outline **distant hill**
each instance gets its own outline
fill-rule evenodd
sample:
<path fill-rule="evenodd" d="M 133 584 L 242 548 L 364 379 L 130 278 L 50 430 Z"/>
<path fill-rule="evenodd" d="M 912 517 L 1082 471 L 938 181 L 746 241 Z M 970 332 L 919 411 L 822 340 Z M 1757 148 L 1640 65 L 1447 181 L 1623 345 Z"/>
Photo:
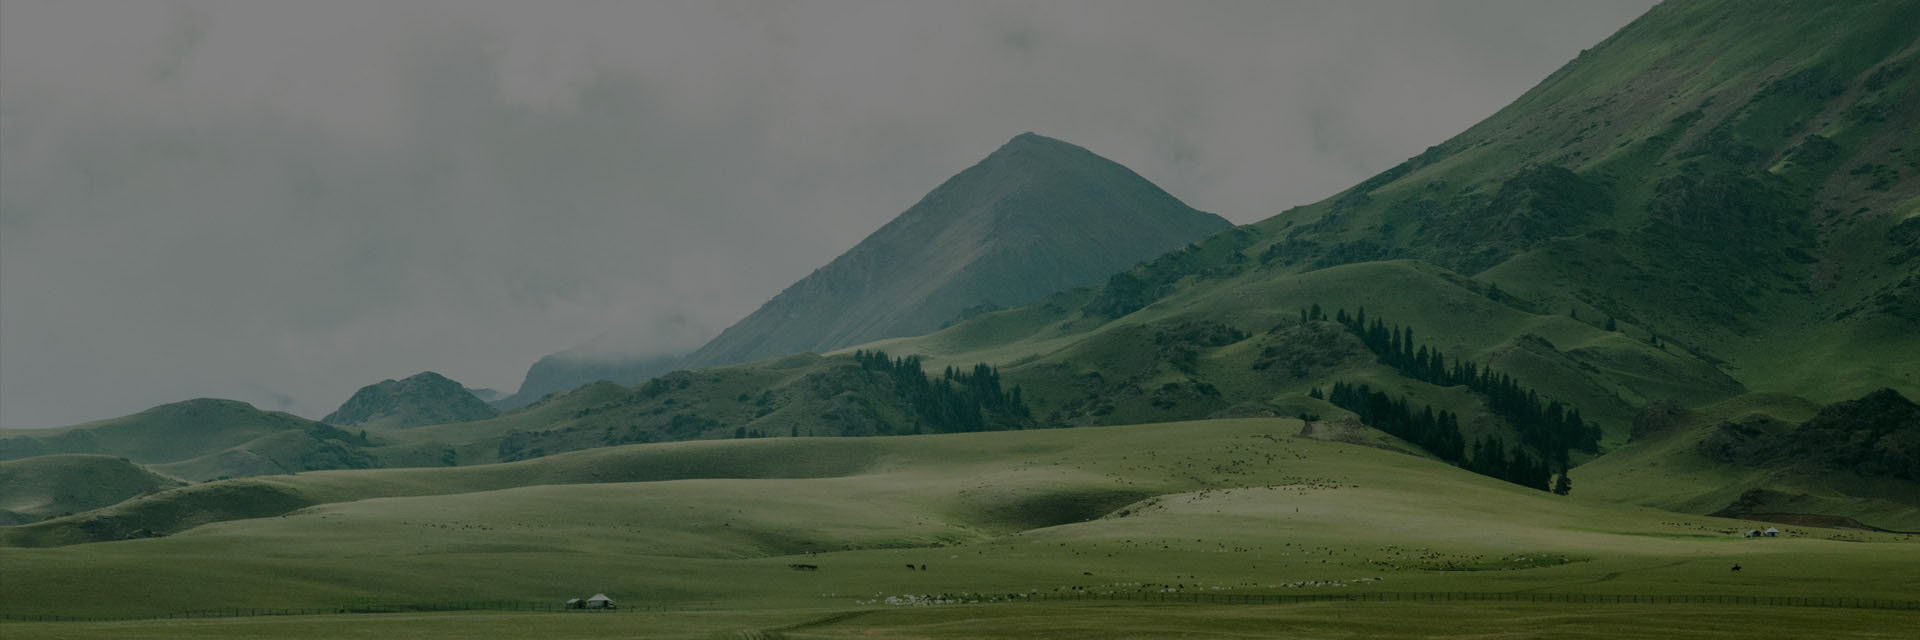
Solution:
<path fill-rule="evenodd" d="M 489 388 L 481 388 L 465 387 L 467 391 L 484 402 L 491 403 L 507 398 L 512 394 L 506 392 Z"/>
<path fill-rule="evenodd" d="M 127 459 L 104 455 L 60 454 L 0 462 L 0 526 L 24 524 L 62 515 L 87 511 L 119 503 L 129 498 L 185 485 L 182 481 L 156 473 Z"/>
<path fill-rule="evenodd" d="M 625 386 L 634 386 L 672 370 L 681 355 L 664 355 L 641 358 L 630 358 L 615 356 L 596 356 L 576 349 L 544 356 L 529 368 L 519 388 L 515 393 L 487 401 L 495 408 L 504 411 L 525 407 L 552 393 L 571 390 L 602 380 Z"/>
<path fill-rule="evenodd" d="M 1030 133 L 1019 135 L 975 165 L 954 176 L 844 254 L 793 285 L 679 363 L 683 368 L 736 363 L 802 352 L 821 352 L 880 339 L 925 334 L 960 319 L 964 314 L 1025 304 L 1054 292 L 1104 281 L 1111 273 L 1231 225 L 1218 216 L 1194 210 L 1126 168 L 1073 145 Z"/>
<path fill-rule="evenodd" d="M 322 419 L 324 423 L 341 426 L 384 427 L 409 427 L 471 421 L 493 417 L 499 412 L 481 400 L 458 383 L 433 372 L 424 372 L 401 380 L 386 380 L 361 388 L 337 410 Z"/>
<path fill-rule="evenodd" d="M 284 413 L 262 411 L 244 402 L 215 399 L 197 399 L 159 406 L 128 416 L 57 429 L 8 431 L 9 437 L 0 440 L 0 461 L 58 454 L 95 454 L 125 458 L 182 479 L 201 481 L 227 477 L 290 473 L 302 471 L 385 466 L 449 464 L 446 448 L 426 445 L 388 447 L 370 440 L 364 435 Z"/>
<path fill-rule="evenodd" d="M 0 461 L 60 453 L 86 453 L 125 457 L 140 463 L 172 462 L 211 453 L 279 432 L 304 430 L 317 423 L 285 413 L 262 411 L 247 403 L 222 399 L 202 398 L 158 406 L 132 415 L 68 427 L 40 430 L 9 430 L 10 437 L 0 439 Z"/>

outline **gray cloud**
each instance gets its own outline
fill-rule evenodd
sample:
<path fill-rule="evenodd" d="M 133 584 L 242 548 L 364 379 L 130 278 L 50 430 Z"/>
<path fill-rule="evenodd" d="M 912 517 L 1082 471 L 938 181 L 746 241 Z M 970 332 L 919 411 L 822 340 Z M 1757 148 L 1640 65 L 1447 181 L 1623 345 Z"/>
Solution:
<path fill-rule="evenodd" d="M 1194 205 L 1245 223 L 1325 196 L 1448 137 L 1487 115 L 1645 9 L 1649 0 L 1544 2 L 1138 3 L 1098 2 L 866 3 L 226 2 L 4 2 L 0 19 L 0 426 L 45 426 L 108 417 L 191 396 L 227 396 L 317 417 L 363 384 L 432 368 L 471 385 L 510 388 L 534 358 L 576 345 L 637 354 L 690 348 L 835 255 L 1014 134 L 1031 130 L 1077 143 L 1133 168 Z"/>

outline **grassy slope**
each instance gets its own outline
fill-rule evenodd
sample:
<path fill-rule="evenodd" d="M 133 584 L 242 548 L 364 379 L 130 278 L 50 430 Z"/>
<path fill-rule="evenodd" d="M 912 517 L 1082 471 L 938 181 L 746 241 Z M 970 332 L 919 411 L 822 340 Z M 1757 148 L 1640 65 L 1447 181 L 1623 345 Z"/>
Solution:
<path fill-rule="evenodd" d="M 32 430 L 9 430 L 0 445 L 0 458 L 14 459 L 49 454 L 94 454 L 120 457 L 151 466 L 164 474 L 193 481 L 317 470 L 429 463 L 444 457 L 417 446 L 380 449 L 361 435 L 281 412 L 262 411 L 244 402 L 215 399 L 197 399 L 160 406 L 128 416 L 56 429 Z"/>
<path fill-rule="evenodd" d="M 1144 395 L 1099 420 L 1108 424 L 1205 417 L 1212 410 L 1247 401 L 1271 405 L 1282 416 L 1302 410 L 1325 414 L 1339 410 L 1303 397 L 1308 389 L 1342 379 L 1371 381 L 1414 394 L 1415 398 L 1493 422 L 1471 397 L 1400 378 L 1365 354 L 1343 366 L 1313 369 L 1302 378 L 1250 368 L 1274 328 L 1296 323 L 1300 309 L 1318 302 L 1331 314 L 1337 305 L 1416 327 L 1417 341 L 1518 376 L 1546 396 L 1569 401 L 1608 430 L 1607 444 L 1623 443 L 1634 407 L 1654 399 L 1679 398 L 1699 402 L 1722 399 L 1743 391 L 1737 382 L 1697 359 L 1668 351 L 1556 314 L 1536 314 L 1491 300 L 1449 271 L 1410 260 L 1345 265 L 1283 277 L 1260 271 L 1229 279 L 1197 280 L 1149 307 L 1109 323 L 1065 308 L 1030 307 L 1002 312 L 922 337 L 872 344 L 897 353 L 926 353 L 933 368 L 982 361 L 998 364 L 1010 381 L 1026 385 L 1039 417 L 1086 391 L 1058 374 L 1063 368 L 1077 375 L 1097 371 L 1111 384 L 1152 368 L 1140 381 L 1148 386 L 1192 379 L 1219 387 L 1222 397 L 1212 405 L 1153 407 Z M 1152 348 L 1152 329 L 1184 323 L 1217 322 L 1251 334 L 1248 341 L 1200 350 L 1200 366 L 1189 374 L 1164 363 L 1140 362 Z"/>
<path fill-rule="evenodd" d="M 268 484 L 291 489 L 318 503 L 278 517 L 220 522 L 162 538 L 53 548 L 0 550 L 9 577 L 0 586 L 6 612 L 140 614 L 214 606 L 267 607 L 329 606 L 352 601 L 554 600 L 594 590 L 647 602 L 723 601 L 736 608 L 851 606 L 883 595 L 1093 590 L 1150 591 L 1174 585 L 1183 592 L 1310 593 L 1370 590 L 1541 590 L 1598 593 L 1817 593 L 1891 597 L 1920 588 L 1908 538 L 1796 528 L 1789 538 L 1754 542 L 1725 535 L 1742 524 L 1530 491 L 1381 448 L 1292 437 L 1300 424 L 1287 420 L 1229 420 L 1126 427 L 860 439 L 766 439 L 620 447 L 477 468 L 327 472 L 205 485 L 146 499 L 161 502 L 210 487 Z M 791 572 L 790 562 L 818 564 L 818 572 Z M 1725 571 L 1735 561 L 1750 567 L 1737 575 Z M 901 569 L 903 563 L 928 564 L 925 572 Z"/>
<path fill-rule="evenodd" d="M 1715 461 L 1699 454 L 1695 448 L 1725 421 L 1766 418 L 1783 430 L 1811 418 L 1818 407 L 1798 398 L 1777 394 L 1753 394 L 1691 411 L 1668 428 L 1647 435 L 1618 450 L 1574 470 L 1577 491 L 1593 498 L 1687 512 L 1708 513 L 1727 507 L 1749 490 L 1762 488 L 1795 496 L 1792 512 L 1848 517 L 1871 526 L 1902 531 L 1920 531 L 1920 486 L 1895 478 L 1863 478 L 1846 472 L 1746 468 Z"/>
<path fill-rule="evenodd" d="M 1376 241 L 1391 255 L 1426 257 L 1444 264 L 1466 263 L 1421 227 L 1420 202 L 1442 203 L 1496 193 L 1522 166 L 1565 166 L 1612 198 L 1612 207 L 1583 222 L 1544 206 L 1545 222 L 1518 213 L 1460 220 L 1474 225 L 1466 248 L 1488 249 L 1501 262 L 1462 270 L 1520 295 L 1552 314 L 1578 310 L 1591 320 L 1614 314 L 1636 338 L 1655 331 L 1671 342 L 1729 363 L 1727 370 L 1754 390 L 1794 393 L 1822 403 L 1843 400 L 1886 385 L 1912 394 L 1920 334 L 1912 309 L 1914 262 L 1894 263 L 1903 246 L 1886 234 L 1893 224 L 1911 216 L 1920 190 L 1920 150 L 1907 143 L 1920 127 L 1920 85 L 1912 71 L 1920 57 L 1911 25 L 1920 9 L 1908 2 L 1790 3 L 1764 11 L 1735 1 L 1664 4 L 1569 64 L 1504 110 L 1393 173 L 1399 177 L 1277 216 L 1255 226 L 1275 240 L 1296 233 L 1323 244 Z M 1663 180 L 1738 174 L 1779 193 L 1777 219 L 1742 219 L 1759 200 L 1719 212 L 1703 197 L 1678 223 L 1655 219 L 1651 209 Z M 1794 151 L 1812 135 L 1826 136 L 1835 148 L 1817 163 Z M 1513 237 L 1533 224 L 1562 227 L 1535 240 Z"/>
<path fill-rule="evenodd" d="M 77 454 L 63 454 L 0 462 L 0 526 L 32 522 L 68 513 L 82 512 L 115 504 L 132 497 L 182 485 L 180 480 L 157 473 L 124 459 L 108 456 Z"/>
<path fill-rule="evenodd" d="M 126 457 L 136 462 L 149 463 L 173 462 L 212 453 L 278 432 L 303 429 L 316 423 L 286 413 L 261 411 L 243 402 L 204 398 L 163 405 L 127 416 L 55 429 L 27 430 L 8 430 L 8 457 L 27 457 L 13 454 L 15 447 L 29 455 L 52 453 L 88 453 Z M 43 451 L 30 451 L 26 449 L 38 445 Z"/>

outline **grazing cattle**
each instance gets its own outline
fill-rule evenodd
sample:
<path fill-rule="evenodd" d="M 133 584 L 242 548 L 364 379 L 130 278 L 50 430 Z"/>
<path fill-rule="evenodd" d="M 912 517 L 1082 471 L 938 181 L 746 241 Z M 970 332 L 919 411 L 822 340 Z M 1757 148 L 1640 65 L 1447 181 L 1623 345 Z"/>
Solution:
<path fill-rule="evenodd" d="M 817 565 L 796 563 L 788 565 L 790 568 L 796 570 L 809 571 L 813 571 L 818 569 Z"/>
<path fill-rule="evenodd" d="M 921 564 L 918 569 L 921 571 L 925 571 L 927 570 L 927 566 L 925 564 Z"/>
<path fill-rule="evenodd" d="M 916 568 L 914 564 L 909 563 L 904 566 L 910 570 L 915 570 L 915 567 Z"/>
<path fill-rule="evenodd" d="M 1743 570 L 1740 564 L 1736 564 L 1731 567 L 1731 571 L 1736 572 Z"/>

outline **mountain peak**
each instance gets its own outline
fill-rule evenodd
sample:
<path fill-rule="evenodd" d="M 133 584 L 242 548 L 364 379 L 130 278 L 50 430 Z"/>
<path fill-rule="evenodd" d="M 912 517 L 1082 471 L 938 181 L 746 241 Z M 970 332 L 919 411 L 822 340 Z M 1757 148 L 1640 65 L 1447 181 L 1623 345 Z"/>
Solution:
<path fill-rule="evenodd" d="M 1014 136 L 1001 146 L 1001 150 L 1024 148 L 1042 148 L 1051 147 L 1085 151 L 1085 149 L 1067 142 L 1028 131 Z"/>
<path fill-rule="evenodd" d="M 1078 164 L 1112 165 L 1125 171 L 1123 167 L 1084 148 L 1065 141 L 1029 132 L 1014 136 L 975 166 L 991 166 L 999 163 L 1010 162 L 1029 164 L 1036 168 L 1068 168 Z"/>
<path fill-rule="evenodd" d="M 844 254 L 794 285 L 680 363 L 684 367 L 728 364 L 806 351 L 824 351 L 891 337 L 918 335 L 936 330 L 966 309 L 984 304 L 1010 308 L 1058 291 L 1098 283 L 1122 269 L 1232 225 L 1218 216 L 1193 209 L 1129 169 L 1070 143 L 1028 132 L 1016 136 L 982 160 L 945 181 L 911 207 Z"/>

